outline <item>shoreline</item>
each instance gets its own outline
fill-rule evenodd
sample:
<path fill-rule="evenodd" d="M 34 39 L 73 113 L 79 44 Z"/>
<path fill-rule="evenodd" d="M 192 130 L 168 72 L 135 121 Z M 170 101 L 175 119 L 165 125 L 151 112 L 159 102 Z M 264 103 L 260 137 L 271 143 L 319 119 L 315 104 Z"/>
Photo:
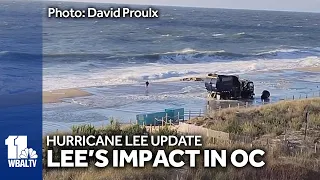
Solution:
<path fill-rule="evenodd" d="M 86 96 L 90 96 L 91 94 L 85 91 L 78 88 L 71 88 L 67 89 L 62 89 L 47 91 L 43 91 L 43 96 L 42 94 L 44 104 L 49 103 L 56 103 L 61 102 L 62 99 L 67 98 L 82 97 Z"/>
<path fill-rule="evenodd" d="M 71 98 L 88 96 L 92 95 L 92 94 L 80 88 L 69 88 L 65 89 L 59 89 L 47 91 L 43 91 L 43 96 L 42 94 L 43 100 L 43 104 L 52 103 L 57 103 L 62 101 L 62 99 L 67 98 Z M 316 66 L 318 67 L 309 67 L 295 68 L 291 70 L 305 72 L 320 73 L 320 66 Z M 203 80 L 203 77 L 198 76 L 196 77 L 185 77 L 178 80 L 175 81 L 199 81 L 200 79 Z"/>
<path fill-rule="evenodd" d="M 309 67 L 297 68 L 294 70 L 306 72 L 310 72 L 319 73 L 320 71 L 320 66 L 316 66 L 318 67 Z"/>

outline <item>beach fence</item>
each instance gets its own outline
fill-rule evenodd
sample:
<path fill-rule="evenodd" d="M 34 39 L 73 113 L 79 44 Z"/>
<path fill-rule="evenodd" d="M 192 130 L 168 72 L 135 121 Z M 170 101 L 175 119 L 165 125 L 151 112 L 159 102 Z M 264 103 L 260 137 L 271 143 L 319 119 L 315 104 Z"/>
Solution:
<path fill-rule="evenodd" d="M 315 98 L 320 97 L 320 90 L 318 91 L 314 91 L 306 93 L 303 93 L 291 95 L 287 95 L 279 100 L 293 100 L 302 99 Z"/>

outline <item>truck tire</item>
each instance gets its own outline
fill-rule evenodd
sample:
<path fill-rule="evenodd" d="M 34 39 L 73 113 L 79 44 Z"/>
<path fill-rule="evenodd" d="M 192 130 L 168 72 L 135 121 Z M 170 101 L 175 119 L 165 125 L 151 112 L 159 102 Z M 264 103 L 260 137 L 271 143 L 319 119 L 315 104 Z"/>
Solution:
<path fill-rule="evenodd" d="M 270 92 L 266 90 L 265 89 L 262 93 L 261 98 L 262 100 L 266 100 L 269 99 L 270 95 Z"/>

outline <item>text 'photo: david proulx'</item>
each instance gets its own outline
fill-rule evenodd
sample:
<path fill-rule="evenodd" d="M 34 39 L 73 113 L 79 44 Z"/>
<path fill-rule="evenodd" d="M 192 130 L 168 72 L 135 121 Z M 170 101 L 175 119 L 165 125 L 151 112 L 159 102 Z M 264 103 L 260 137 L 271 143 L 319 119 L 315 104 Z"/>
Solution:
<path fill-rule="evenodd" d="M 136 9 L 131 9 L 127 7 L 112 8 L 106 9 L 103 10 L 91 7 L 84 10 L 76 10 L 72 8 L 66 10 L 58 9 L 60 8 L 49 7 L 47 11 L 48 17 L 49 18 L 53 18 L 51 17 L 58 18 L 158 18 L 159 16 L 159 11 L 158 9 L 148 8 L 144 10 Z"/>
<path fill-rule="evenodd" d="M 0 180 L 154 180 L 319 180 L 320 174 L 320 0 L 213 0 L 27 0 L 0 0 Z"/>

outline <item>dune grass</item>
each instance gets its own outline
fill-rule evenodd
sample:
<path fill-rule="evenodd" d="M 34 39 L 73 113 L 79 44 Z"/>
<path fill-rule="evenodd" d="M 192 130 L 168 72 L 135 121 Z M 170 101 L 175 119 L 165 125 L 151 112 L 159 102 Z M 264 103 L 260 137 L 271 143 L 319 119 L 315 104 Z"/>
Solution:
<path fill-rule="evenodd" d="M 311 99 L 291 101 L 284 101 L 274 104 L 270 104 L 258 107 L 242 108 L 235 108 L 225 109 L 210 114 L 204 117 L 199 117 L 191 120 L 190 122 L 200 126 L 204 126 L 211 129 L 232 133 L 257 137 L 259 137 L 265 134 L 274 134 L 279 135 L 288 130 L 300 130 L 305 127 L 306 118 L 306 114 L 308 114 L 308 128 L 313 129 L 320 129 L 320 98 L 315 99 Z"/>

